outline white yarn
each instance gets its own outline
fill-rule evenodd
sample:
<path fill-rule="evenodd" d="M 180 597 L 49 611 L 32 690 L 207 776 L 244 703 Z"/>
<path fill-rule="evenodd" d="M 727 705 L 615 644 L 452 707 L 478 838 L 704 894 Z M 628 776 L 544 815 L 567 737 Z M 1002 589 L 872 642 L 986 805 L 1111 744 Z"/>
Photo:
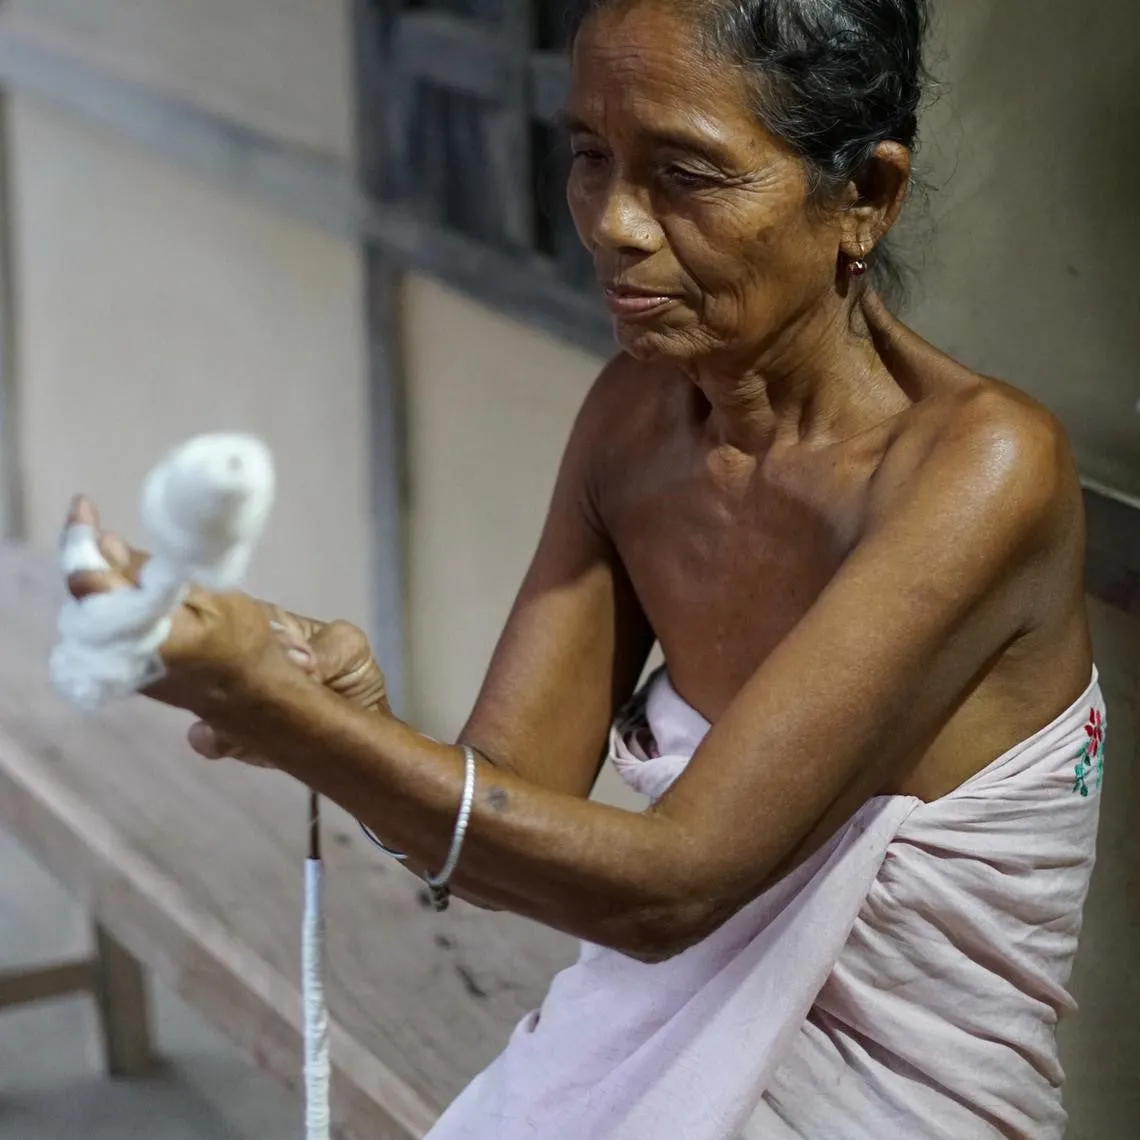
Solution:
<path fill-rule="evenodd" d="M 305 876 L 305 909 L 302 946 L 303 1002 L 305 1041 L 306 1140 L 329 1140 L 331 1127 L 329 1105 L 330 1064 L 329 1053 L 329 1022 L 323 970 L 325 937 L 321 899 L 323 864 L 319 859 L 306 859 Z"/>
<path fill-rule="evenodd" d="M 205 435 L 186 442 L 148 475 L 142 492 L 142 516 L 150 555 L 137 584 L 66 601 L 59 619 L 60 642 L 53 652 L 50 665 L 53 684 L 62 697 L 91 712 L 112 700 L 127 697 L 161 678 L 164 669 L 159 651 L 171 632 L 172 617 L 193 582 L 218 591 L 238 587 L 273 504 L 275 481 L 271 453 L 259 439 L 244 435 Z M 324 933 L 320 892 L 322 874 L 320 860 L 306 861 L 305 912 L 302 945 L 306 1104 L 306 1140 L 330 1140 L 328 1018 L 323 982 Z M 84 571 L 104 572 L 111 570 L 91 526 L 79 524 L 68 527 L 60 553 L 60 567 L 65 577 Z"/>
<path fill-rule="evenodd" d="M 123 588 L 66 602 L 58 623 L 61 640 L 50 660 L 53 683 L 60 694 L 85 710 L 93 710 L 110 700 L 126 697 L 163 676 L 159 650 L 170 632 L 170 616 L 182 600 L 191 581 L 219 590 L 239 585 L 273 504 L 274 476 L 271 454 L 259 439 L 242 435 L 199 436 L 176 450 L 147 476 L 142 495 L 142 516 L 151 558 L 143 568 L 137 588 Z M 67 576 L 81 570 L 109 570 L 91 527 L 79 525 L 68 528 L 61 553 L 61 567 Z"/>

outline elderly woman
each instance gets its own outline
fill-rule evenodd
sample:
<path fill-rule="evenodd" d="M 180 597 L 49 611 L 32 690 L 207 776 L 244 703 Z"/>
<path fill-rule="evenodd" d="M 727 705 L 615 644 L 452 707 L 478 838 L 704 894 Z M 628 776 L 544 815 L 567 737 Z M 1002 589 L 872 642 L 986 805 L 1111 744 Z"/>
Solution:
<path fill-rule="evenodd" d="M 1064 1127 L 1055 1039 L 1095 846 L 1103 713 L 1083 606 L 1081 497 L 1074 462 L 1058 422 L 1023 394 L 952 361 L 896 321 L 875 289 L 889 274 L 882 246 L 906 199 L 921 91 L 923 0 L 602 0 L 588 9 L 576 34 L 567 117 L 575 156 L 568 199 L 611 311 L 621 352 L 600 374 L 572 432 L 537 552 L 459 744 L 434 743 L 389 713 L 367 647 L 353 630 L 296 619 L 284 640 L 269 622 L 272 610 L 245 596 L 194 594 L 177 617 L 154 697 L 193 712 L 199 752 L 263 757 L 347 808 L 445 894 L 444 865 L 458 894 L 535 919 L 583 939 L 583 954 L 431 1133 L 442 1140 L 620 1140 L 1061 1138 Z M 606 752 L 652 805 L 634 813 L 588 800 Z M 73 580 L 77 595 L 122 584 L 127 552 L 105 537 L 123 574 Z M 635 693 L 655 642 L 667 665 Z M 94 524 L 94 508 L 80 502 L 74 518 Z"/>

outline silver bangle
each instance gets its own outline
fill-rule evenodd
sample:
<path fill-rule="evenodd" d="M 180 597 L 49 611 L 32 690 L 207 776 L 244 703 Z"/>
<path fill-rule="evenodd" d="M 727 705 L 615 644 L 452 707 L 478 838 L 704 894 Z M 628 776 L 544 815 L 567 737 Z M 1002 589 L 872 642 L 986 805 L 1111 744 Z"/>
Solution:
<path fill-rule="evenodd" d="M 443 868 L 435 875 L 427 875 L 424 880 L 429 888 L 433 908 L 438 911 L 446 910 L 450 900 L 449 882 L 458 864 L 473 808 L 476 777 L 476 758 L 473 749 L 463 745 L 465 764 L 465 778 L 462 799 L 448 855 Z"/>
<path fill-rule="evenodd" d="M 370 828 L 361 821 L 357 820 L 358 825 L 365 836 L 370 842 L 382 852 L 392 858 L 403 863 L 407 861 L 407 854 L 388 847 L 381 841 Z"/>

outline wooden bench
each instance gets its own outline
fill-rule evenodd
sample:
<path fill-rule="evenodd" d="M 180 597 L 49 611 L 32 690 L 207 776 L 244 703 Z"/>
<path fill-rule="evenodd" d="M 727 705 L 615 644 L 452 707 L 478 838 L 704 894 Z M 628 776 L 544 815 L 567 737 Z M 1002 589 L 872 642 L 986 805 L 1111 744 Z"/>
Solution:
<path fill-rule="evenodd" d="M 47 665 L 61 592 L 48 559 L 8 547 L 0 553 L 0 823 L 87 908 L 96 931 L 91 960 L 53 963 L 0 976 L 0 1007 L 86 988 L 98 999 L 110 1072 L 126 1076 L 148 1067 L 153 1054 L 147 1019 L 145 973 L 151 971 L 241 1046 L 257 1064 L 297 1090 L 302 1066 L 299 957 L 306 805 L 305 790 L 281 774 L 198 760 L 184 743 L 185 718 L 139 698 L 88 718 L 68 708 L 48 686 Z M 328 950 L 334 1116 L 340 1130 L 361 1140 L 406 1140 L 423 1134 L 440 1110 L 501 1047 L 516 1019 L 539 1002 L 552 973 L 571 960 L 571 941 L 520 919 L 484 913 L 458 903 L 442 917 L 427 909 L 417 880 L 375 851 L 344 812 L 325 806 Z"/>

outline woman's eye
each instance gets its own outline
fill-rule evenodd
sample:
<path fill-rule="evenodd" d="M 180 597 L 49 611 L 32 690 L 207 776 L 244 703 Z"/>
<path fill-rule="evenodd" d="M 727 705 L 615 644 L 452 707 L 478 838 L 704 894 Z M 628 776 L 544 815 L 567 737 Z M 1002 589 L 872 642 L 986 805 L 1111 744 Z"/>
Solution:
<path fill-rule="evenodd" d="M 576 148 L 572 151 L 574 160 L 584 162 L 590 165 L 600 165 L 606 161 L 606 155 L 602 152 L 598 150 L 589 148 Z"/>
<path fill-rule="evenodd" d="M 669 165 L 662 170 L 662 176 L 665 181 L 681 189 L 694 189 L 706 187 L 712 184 L 716 180 L 706 172 L 696 171 L 686 167 L 677 165 Z"/>

